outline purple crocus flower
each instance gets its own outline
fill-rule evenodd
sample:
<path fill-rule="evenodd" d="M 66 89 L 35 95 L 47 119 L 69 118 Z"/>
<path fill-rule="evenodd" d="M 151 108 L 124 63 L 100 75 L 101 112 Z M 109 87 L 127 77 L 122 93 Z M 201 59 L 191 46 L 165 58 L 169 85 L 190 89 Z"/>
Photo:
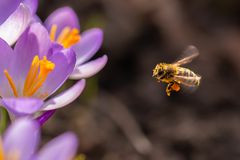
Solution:
<path fill-rule="evenodd" d="M 51 40 L 61 45 L 65 48 L 71 48 L 75 51 L 77 59 L 75 68 L 74 68 L 73 72 L 70 76 L 71 79 L 78 79 L 87 78 L 93 76 L 103 68 L 107 62 L 107 58 L 106 54 L 101 57 L 94 60 L 89 61 L 96 53 L 99 49 L 102 43 L 103 39 L 103 33 L 101 29 L 97 28 L 90 29 L 84 32 L 80 35 L 79 30 L 80 32 L 80 25 L 76 13 L 69 7 L 64 7 L 56 10 L 47 18 L 44 24 L 49 32 Z"/>
<path fill-rule="evenodd" d="M 78 97 L 81 93 L 85 85 L 85 80 L 78 81 L 77 83 L 67 90 L 54 97 L 47 100 L 46 99 L 51 95 L 66 81 L 73 70 L 76 62 L 75 52 L 71 48 L 56 51 L 55 52 L 51 41 L 49 38 L 47 30 L 39 23 L 33 23 L 21 36 L 13 49 L 4 41 L 0 39 L 0 50 L 2 51 L 0 54 L 0 81 L 1 87 L 0 89 L 1 103 L 9 112 L 13 117 L 17 117 L 29 115 L 32 115 L 41 111 L 55 110 L 68 104 Z"/>
<path fill-rule="evenodd" d="M 27 5 L 30 10 L 33 16 L 36 12 L 38 7 L 38 0 L 23 0 L 23 2 L 26 6 Z"/>
<path fill-rule="evenodd" d="M 78 143 L 76 135 L 70 132 L 65 133 L 57 137 L 49 142 L 44 146 L 37 153 L 37 148 L 39 143 L 40 137 L 40 129 L 39 124 L 35 121 L 29 119 L 23 118 L 25 119 L 20 119 L 14 122 L 6 131 L 3 136 L 2 141 L 0 144 L 0 160 L 11 160 L 68 160 L 73 159 L 77 150 Z"/>
<path fill-rule="evenodd" d="M 0 13 L 1 11 L 0 18 L 0 24 L 4 22 L 18 7 L 20 4 L 22 0 L 1 0 L 0 3 Z"/>
<path fill-rule="evenodd" d="M 37 5 L 31 5 L 30 0 L 1 0 L 0 3 L 0 38 L 4 40 L 10 45 L 14 44 L 19 37 L 25 30 L 29 25 L 32 19 L 32 17 L 34 13 L 35 12 L 31 10 Z"/>

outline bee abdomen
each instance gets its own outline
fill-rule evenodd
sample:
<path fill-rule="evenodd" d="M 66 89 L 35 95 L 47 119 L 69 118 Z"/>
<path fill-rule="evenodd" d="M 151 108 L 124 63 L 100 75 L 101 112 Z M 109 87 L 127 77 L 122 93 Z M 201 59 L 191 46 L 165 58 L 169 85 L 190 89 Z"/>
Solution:
<path fill-rule="evenodd" d="M 175 79 L 179 81 L 179 83 L 186 84 L 184 85 L 191 86 L 199 86 L 201 78 L 201 77 L 197 75 L 192 71 L 186 68 L 178 68 Z"/>
<path fill-rule="evenodd" d="M 200 85 L 200 81 L 201 77 L 200 77 L 195 74 L 194 76 L 186 78 L 185 80 L 186 84 L 190 85 L 191 86 L 199 86 Z"/>
<path fill-rule="evenodd" d="M 196 74 L 192 71 L 186 68 L 178 68 L 176 75 L 180 76 L 189 77 L 194 77 Z"/>

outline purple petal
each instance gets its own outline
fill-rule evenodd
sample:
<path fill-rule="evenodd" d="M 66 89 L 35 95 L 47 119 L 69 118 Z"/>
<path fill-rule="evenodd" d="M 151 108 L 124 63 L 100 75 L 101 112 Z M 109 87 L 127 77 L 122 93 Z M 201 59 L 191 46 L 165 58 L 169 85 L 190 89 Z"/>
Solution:
<path fill-rule="evenodd" d="M 94 75 L 100 71 L 106 64 L 108 59 L 106 55 L 105 55 L 101 57 L 91 61 L 87 63 L 82 65 L 76 66 L 73 72 L 70 76 L 70 79 L 79 79 L 88 78 Z"/>
<path fill-rule="evenodd" d="M 50 31 L 52 25 L 57 25 L 57 36 L 61 30 L 62 31 L 63 28 L 68 27 L 80 29 L 79 21 L 77 16 L 73 9 L 69 7 L 64 7 L 56 10 L 51 14 L 49 16 L 46 20 L 45 23 L 46 28 Z"/>
<path fill-rule="evenodd" d="M 58 95 L 47 101 L 44 105 L 43 111 L 44 110 L 51 110 L 63 107 L 69 104 L 75 100 L 82 92 L 85 86 L 85 80 L 80 80 L 82 81 L 78 81 L 76 84 L 66 91 Z"/>
<path fill-rule="evenodd" d="M 32 114 L 40 110 L 43 105 L 43 101 L 39 99 L 31 98 L 3 98 L 2 101 L 3 104 L 6 109 L 15 116 L 17 117 Z"/>
<path fill-rule="evenodd" d="M 0 26 L 0 37 L 3 39 L 10 45 L 14 44 L 21 34 L 23 33 L 30 23 L 31 19 L 32 19 L 31 14 L 31 13 L 28 7 L 27 8 L 24 4 L 20 4 L 20 5 L 16 11 L 2 24 Z"/>
<path fill-rule="evenodd" d="M 14 49 L 15 55 L 13 60 L 12 72 L 10 72 L 10 73 L 15 81 L 17 87 L 18 86 L 19 86 L 18 90 L 20 94 L 21 93 L 23 89 L 23 85 L 31 64 L 34 57 L 34 56 L 39 55 L 40 58 L 44 57 L 43 56 L 48 54 L 49 49 L 51 45 L 51 42 L 49 38 L 47 30 L 39 23 L 34 23 L 30 25 L 30 27 L 23 34 L 18 40 Z"/>
<path fill-rule="evenodd" d="M 0 84 L 1 82 L 0 95 L 3 97 L 8 96 L 12 96 L 12 94 L 11 89 L 7 80 L 7 79 L 4 74 L 4 70 L 7 69 L 9 72 L 13 62 L 8 60 L 13 59 L 14 53 L 12 49 L 5 41 L 0 38 L 0 51 L 3 51 L 1 52 L 0 53 Z"/>
<path fill-rule="evenodd" d="M 32 20 L 31 23 L 37 23 L 37 22 L 42 24 L 43 23 L 39 16 L 35 14 L 35 15 L 32 16 Z"/>
<path fill-rule="evenodd" d="M 20 119 L 16 121 L 7 129 L 4 135 L 3 140 L 3 144 L 5 155 L 8 154 L 13 156 L 14 153 L 21 156 L 17 158 L 20 160 L 30 160 L 30 158 L 34 153 L 38 144 L 40 136 L 39 133 L 39 124 L 34 121 L 24 118 L 25 119 Z"/>
<path fill-rule="evenodd" d="M 56 52 L 60 52 L 65 49 L 63 47 L 61 44 L 54 42 L 53 42 L 48 56 L 50 56 L 54 54 Z"/>
<path fill-rule="evenodd" d="M 1 0 L 0 3 L 0 24 L 2 24 L 9 16 L 11 14 L 15 11 L 21 2 L 23 0 Z"/>
<path fill-rule="evenodd" d="M 31 24 L 27 31 L 20 37 L 14 49 L 17 55 L 18 54 L 24 54 L 20 52 L 23 52 L 28 55 L 39 55 L 40 57 L 41 58 L 46 55 L 47 55 L 52 44 L 51 43 L 48 32 L 43 25 L 37 22 L 32 24 Z"/>
<path fill-rule="evenodd" d="M 76 60 L 76 58 L 75 54 L 72 49 L 65 49 L 64 51 L 52 53 L 54 54 L 48 59 L 51 61 L 55 64 L 55 69 L 50 73 L 42 87 L 40 88 L 39 92 L 42 93 L 48 93 L 48 95 L 50 95 L 56 91 L 68 78 L 69 76 L 72 72 L 74 68 Z"/>
<path fill-rule="evenodd" d="M 73 46 L 73 48 L 75 52 L 77 57 L 77 61 L 76 64 L 79 65 L 87 61 L 98 51 L 102 44 L 103 38 L 103 33 L 101 29 L 95 28 L 93 29 L 91 29 L 84 32 L 83 33 L 81 37 L 81 39 L 77 44 Z"/>
<path fill-rule="evenodd" d="M 77 150 L 78 142 L 76 135 L 72 133 L 68 132 L 68 133 L 63 134 L 54 139 L 44 146 L 40 151 L 37 158 L 39 160 L 68 160 L 73 159 Z"/>
<path fill-rule="evenodd" d="M 32 14 L 35 14 L 38 6 L 38 0 L 23 0 L 23 3 L 27 5 L 29 8 Z"/>
<path fill-rule="evenodd" d="M 52 116 L 55 112 L 57 110 L 48 110 L 50 111 L 45 111 L 41 116 L 36 119 L 39 123 L 41 126 L 51 117 L 52 117 Z"/>

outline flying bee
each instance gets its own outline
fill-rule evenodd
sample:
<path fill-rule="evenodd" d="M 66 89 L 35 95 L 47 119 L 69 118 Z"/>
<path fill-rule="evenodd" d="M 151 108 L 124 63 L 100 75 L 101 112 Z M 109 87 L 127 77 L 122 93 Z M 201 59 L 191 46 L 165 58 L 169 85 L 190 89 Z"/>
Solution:
<path fill-rule="evenodd" d="M 189 63 L 200 54 L 196 47 L 191 45 L 192 46 L 188 46 L 184 51 L 184 54 L 190 55 L 188 56 L 179 60 L 176 62 L 171 64 L 165 63 L 161 63 L 157 64 L 155 68 L 153 70 L 153 74 L 152 76 L 156 78 L 158 83 L 159 82 L 163 82 L 168 84 L 166 88 L 166 92 L 169 97 L 172 91 L 176 92 L 180 91 L 180 86 L 181 84 L 188 87 L 196 87 L 200 85 L 201 76 L 198 75 L 194 73 L 194 72 L 187 68 L 182 67 L 180 66 Z"/>

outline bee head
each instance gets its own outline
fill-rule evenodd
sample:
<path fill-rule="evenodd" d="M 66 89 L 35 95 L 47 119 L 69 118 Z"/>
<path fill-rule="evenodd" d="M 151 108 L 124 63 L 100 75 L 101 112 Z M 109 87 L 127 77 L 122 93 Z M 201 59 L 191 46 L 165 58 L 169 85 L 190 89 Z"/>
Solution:
<path fill-rule="evenodd" d="M 161 80 L 165 75 L 165 67 L 163 66 L 166 66 L 162 63 L 158 63 L 160 64 L 157 64 L 153 70 L 153 74 L 152 77 L 154 77 L 158 80 Z"/>

